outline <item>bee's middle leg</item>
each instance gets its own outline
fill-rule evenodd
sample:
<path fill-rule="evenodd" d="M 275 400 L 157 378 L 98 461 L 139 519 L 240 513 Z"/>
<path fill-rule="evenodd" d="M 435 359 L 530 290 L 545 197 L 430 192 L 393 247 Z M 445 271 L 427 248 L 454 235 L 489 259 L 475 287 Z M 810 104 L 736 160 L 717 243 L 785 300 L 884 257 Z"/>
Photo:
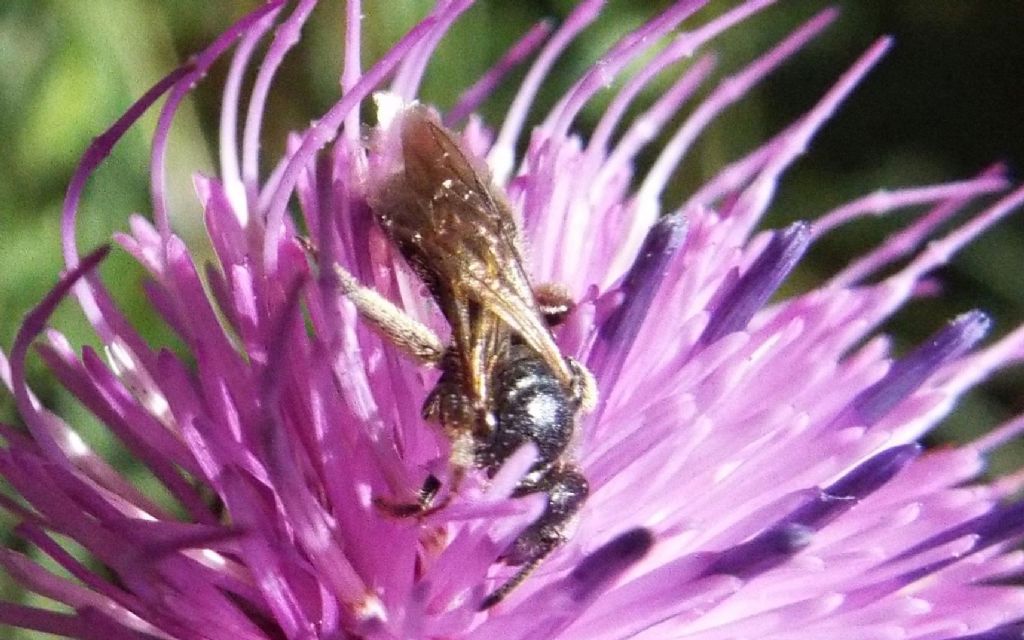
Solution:
<path fill-rule="evenodd" d="M 399 518 L 407 518 L 411 517 L 424 518 L 438 512 L 448 506 L 455 494 L 465 474 L 464 469 L 456 467 L 453 472 L 449 491 L 439 498 L 442 482 L 433 474 L 428 475 L 418 492 L 414 502 L 395 502 L 379 497 L 374 497 L 373 502 L 376 507 L 388 515 Z"/>
<path fill-rule="evenodd" d="M 547 325 L 551 328 L 562 323 L 575 306 L 575 302 L 568 289 L 563 285 L 559 283 L 548 282 L 537 285 L 533 288 L 534 297 Z"/>

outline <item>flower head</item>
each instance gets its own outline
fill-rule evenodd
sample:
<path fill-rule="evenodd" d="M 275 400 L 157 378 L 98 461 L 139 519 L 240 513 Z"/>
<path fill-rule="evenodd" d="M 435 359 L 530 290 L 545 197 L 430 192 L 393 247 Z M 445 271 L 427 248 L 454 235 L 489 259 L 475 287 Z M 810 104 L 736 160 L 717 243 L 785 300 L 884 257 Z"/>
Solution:
<path fill-rule="evenodd" d="M 59 566 L 52 571 L 9 549 L 0 554 L 0 565 L 30 589 L 70 608 L 59 613 L 0 603 L 0 622 L 80 638 L 567 638 L 1004 638 L 1020 636 L 1024 592 L 1009 580 L 1021 572 L 1024 505 L 1007 501 L 1021 478 L 976 483 L 984 455 L 1024 428 L 1020 417 L 968 446 L 922 453 L 916 442 L 952 409 L 963 392 L 1024 354 L 1024 328 L 981 347 L 989 321 L 977 310 L 956 317 L 917 348 L 896 356 L 878 327 L 926 287 L 928 274 L 1024 200 L 1024 189 L 1013 190 L 938 238 L 935 231 L 968 204 L 1007 185 L 997 170 L 961 182 L 880 192 L 781 230 L 756 230 L 781 176 L 890 43 L 875 42 L 805 116 L 729 166 L 678 205 L 665 205 L 663 192 L 674 169 L 709 122 L 823 31 L 837 14 L 826 9 L 695 101 L 715 61 L 698 56 L 660 99 L 633 119 L 623 119 L 636 96 L 667 65 L 707 50 L 719 34 L 772 3 L 746 0 L 703 24 L 684 23 L 704 2 L 679 1 L 612 46 L 529 133 L 525 154 L 516 155 L 527 112 L 553 63 L 578 33 L 600 17 L 601 1 L 583 0 L 558 28 L 534 28 L 445 114 L 414 104 L 430 53 L 470 1 L 445 0 L 368 69 L 359 68 L 359 2 L 349 2 L 341 96 L 323 116 L 288 140 L 287 153 L 261 175 L 259 150 L 264 107 L 276 73 L 316 2 L 272 0 L 231 27 L 216 42 L 155 86 L 87 151 L 67 193 L 63 232 L 67 274 L 27 318 L 0 371 L 29 433 L 4 425 L 0 472 L 21 497 L 0 503 L 22 521 L 17 532 Z M 537 441 L 482 464 L 479 446 L 486 410 L 464 428 L 431 393 L 475 365 L 441 362 L 446 345 L 477 332 L 508 348 L 561 355 L 545 359 L 565 394 L 573 361 L 593 374 L 597 402 L 576 416 L 573 448 L 546 461 L 576 465 L 590 486 L 586 502 L 562 521 L 544 562 L 501 601 L 489 598 L 533 556 L 520 543 L 567 485 L 523 490 L 550 477 Z M 574 303 L 554 330 L 514 315 L 504 289 L 484 289 L 509 273 L 483 274 L 457 264 L 433 271 L 387 227 L 381 201 L 423 207 L 386 190 L 431 172 L 410 169 L 409 118 L 419 118 L 455 147 L 437 160 L 464 153 L 469 200 L 490 189 L 518 230 L 501 223 L 502 249 L 521 253 L 525 284 L 558 283 Z M 152 223 L 138 216 L 115 242 L 150 271 L 147 297 L 184 344 L 184 355 L 142 340 L 92 271 L 107 249 L 81 256 L 74 239 L 79 196 L 89 176 L 133 121 L 165 94 L 152 154 Z M 216 260 L 202 269 L 169 224 L 163 159 L 173 115 L 195 82 L 234 45 L 222 103 L 220 175 L 194 178 Z M 54 374 L 145 465 L 174 504 L 167 506 L 125 480 L 36 398 L 25 382 L 25 360 L 32 343 Z M 783 299 L 772 298 L 811 243 L 852 219 L 922 205 L 931 209 L 814 289 Z M 77 351 L 46 322 L 56 304 L 71 294 L 80 304 L 106 351 Z M 505 73 L 537 52 L 504 120 L 493 127 L 472 114 Z M 599 90 L 648 55 L 619 88 L 587 141 L 573 131 L 579 111 Z M 672 116 L 689 111 L 646 171 L 633 160 Z M 445 491 L 445 504 L 404 514 L 392 501 L 426 499 Z M 365 136 L 358 108 L 377 94 L 376 126 Z M 103 569 L 69 552 L 63 540 L 83 548 Z M 246 100 L 240 90 L 250 69 L 256 70 Z M 270 39 L 262 63 L 252 61 L 262 40 Z M 472 282 L 454 292 L 453 273 Z"/>

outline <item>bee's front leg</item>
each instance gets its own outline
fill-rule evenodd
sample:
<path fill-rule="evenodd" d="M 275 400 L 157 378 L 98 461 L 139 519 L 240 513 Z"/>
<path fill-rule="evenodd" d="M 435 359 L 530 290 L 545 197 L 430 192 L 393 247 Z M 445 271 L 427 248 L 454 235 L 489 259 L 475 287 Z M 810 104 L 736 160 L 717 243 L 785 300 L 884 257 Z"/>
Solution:
<path fill-rule="evenodd" d="M 568 538 L 570 526 L 589 493 L 589 483 L 576 466 L 568 463 L 554 465 L 538 482 L 518 488 L 514 495 L 519 496 L 540 491 L 547 493 L 548 503 L 540 517 L 519 534 L 502 556 L 502 560 L 507 564 L 520 566 L 519 570 L 507 581 L 483 600 L 480 606 L 481 611 L 499 603 L 540 565 L 546 557 L 564 543 Z"/>

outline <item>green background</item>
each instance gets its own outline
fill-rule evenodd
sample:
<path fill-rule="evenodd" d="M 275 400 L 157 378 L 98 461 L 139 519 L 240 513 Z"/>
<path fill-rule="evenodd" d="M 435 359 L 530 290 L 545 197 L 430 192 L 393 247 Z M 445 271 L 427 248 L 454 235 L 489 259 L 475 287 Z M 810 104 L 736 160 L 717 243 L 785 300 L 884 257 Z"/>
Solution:
<path fill-rule="evenodd" d="M 1017 176 L 1024 164 L 1024 4 L 1016 0 L 865 0 L 835 3 L 843 12 L 837 24 L 709 128 L 680 170 L 668 202 L 676 202 L 728 162 L 805 111 L 879 34 L 894 34 L 896 46 L 787 175 L 767 221 L 771 227 L 812 215 L 875 189 L 972 176 L 994 161 L 1006 161 Z M 83 149 L 143 91 L 256 3 L 183 0 L 0 0 L 0 346 L 9 349 L 20 318 L 54 282 L 59 269 L 58 219 L 65 186 Z M 890 324 L 901 350 L 928 335 L 952 316 L 974 307 L 991 313 L 997 337 L 1024 320 L 1021 275 L 1024 229 L 1018 216 L 989 233 L 937 274 L 948 289 L 940 298 L 920 301 Z M 565 16 L 571 2 L 481 1 L 462 18 L 429 66 L 424 99 L 445 107 L 519 35 L 542 16 Z M 286 132 L 303 127 L 337 98 L 342 3 L 325 1 L 305 31 L 305 42 L 290 55 L 271 98 L 263 157 L 276 157 Z M 156 118 L 150 115 L 126 137 L 88 186 L 82 208 L 80 245 L 91 248 L 124 227 L 130 212 L 148 213 L 148 141 Z M 171 202 L 180 232 L 199 242 L 199 212 L 190 184 L 191 171 L 213 172 L 220 87 L 226 64 L 220 63 L 182 110 L 174 129 L 170 156 Z M 1001 374 L 965 400 L 935 438 L 963 441 L 1024 409 L 1024 376 L 1014 371 Z M 735 70 L 827 3 L 818 1 L 785 1 L 716 41 L 722 72 Z M 665 2 L 611 2 L 605 19 L 589 30 L 560 63 L 539 102 L 546 107 L 624 28 L 637 25 Z M 819 243 L 787 285 L 792 292 L 812 286 L 887 233 L 898 222 L 873 220 L 848 226 Z M 374 59 L 425 12 L 430 3 L 419 0 L 368 0 L 365 4 L 365 59 Z M 60 392 L 33 359 L 31 383 L 47 404 L 85 429 L 88 441 L 132 473 L 132 462 L 81 409 Z M 138 296 L 140 271 L 118 252 L 101 269 L 120 300 L 154 342 L 169 338 Z M 54 322 L 77 344 L 92 342 L 72 304 L 63 307 Z M 512 93 L 500 90 L 483 110 L 490 122 L 497 122 Z M 997 471 L 1018 467 L 1021 453 L 1010 447 L 993 461 Z M 17 423 L 9 394 L 0 390 L 0 422 Z M 584 112 L 583 125 L 594 122 L 609 92 Z M 21 596 L 0 577 L 0 597 Z M 0 528 L 9 542 L 10 521 L 0 515 Z M 711 2 L 711 14 L 735 3 Z"/>

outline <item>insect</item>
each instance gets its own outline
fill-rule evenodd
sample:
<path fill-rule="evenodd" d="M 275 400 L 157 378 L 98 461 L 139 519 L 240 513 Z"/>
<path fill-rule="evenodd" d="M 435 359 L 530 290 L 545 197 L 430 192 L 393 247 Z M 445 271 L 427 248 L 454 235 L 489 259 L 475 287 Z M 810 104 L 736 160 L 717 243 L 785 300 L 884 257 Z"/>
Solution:
<path fill-rule="evenodd" d="M 370 188 L 369 204 L 379 225 L 429 291 L 452 330 L 450 343 L 444 346 L 434 334 L 371 289 L 360 286 L 351 275 L 337 268 L 342 288 L 364 318 L 405 351 L 421 361 L 439 367 L 442 374 L 423 405 L 423 417 L 439 424 L 450 440 L 452 477 L 448 500 L 467 471 L 479 468 L 492 477 L 512 454 L 528 442 L 536 446 L 537 459 L 513 492 L 516 497 L 539 492 L 547 494 L 547 508 L 506 548 L 501 560 L 520 569 L 481 602 L 481 610 L 499 603 L 568 537 L 570 525 L 589 493 L 588 481 L 567 455 L 580 414 L 592 409 L 596 395 L 594 379 L 582 365 L 559 352 L 548 327 L 569 309 L 568 297 L 552 287 L 533 290 L 522 263 L 519 233 L 511 207 L 479 162 L 423 106 L 406 106 L 398 122 L 403 168 Z M 395 516 L 425 515 L 445 506 L 437 499 L 442 483 L 430 475 L 414 503 L 377 502 L 378 506 Z"/>

